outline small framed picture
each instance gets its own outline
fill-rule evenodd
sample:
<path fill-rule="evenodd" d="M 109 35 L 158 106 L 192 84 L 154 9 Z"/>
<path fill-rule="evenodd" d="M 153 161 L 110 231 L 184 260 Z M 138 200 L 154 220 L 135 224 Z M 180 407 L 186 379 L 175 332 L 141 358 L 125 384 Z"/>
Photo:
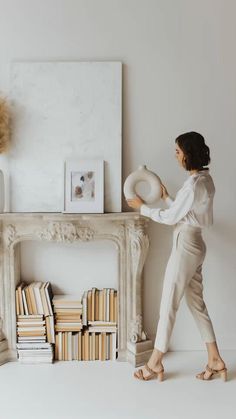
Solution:
<path fill-rule="evenodd" d="M 104 213 L 104 160 L 90 159 L 92 160 L 68 160 L 65 162 L 64 203 L 64 212 L 73 213 Z"/>

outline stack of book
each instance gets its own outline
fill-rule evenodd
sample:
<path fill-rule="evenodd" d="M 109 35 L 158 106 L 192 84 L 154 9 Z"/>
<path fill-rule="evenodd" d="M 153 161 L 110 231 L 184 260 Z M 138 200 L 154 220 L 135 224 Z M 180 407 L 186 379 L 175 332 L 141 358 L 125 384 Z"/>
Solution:
<path fill-rule="evenodd" d="M 76 333 L 68 332 L 60 332 L 56 334 L 55 355 L 55 360 L 73 361 L 71 360 L 85 361 L 102 360 L 100 361 L 111 360 L 116 360 L 116 333 L 100 332 L 97 333 L 93 332 L 89 332 L 89 330 L 85 330 L 83 331 Z"/>
<path fill-rule="evenodd" d="M 17 346 L 19 359 L 23 362 L 52 362 L 53 356 L 53 345 L 55 342 L 55 359 L 60 360 L 88 360 L 115 360 L 117 352 L 117 290 L 110 288 L 104 288 L 100 290 L 95 287 L 89 290 L 84 292 L 82 300 L 76 296 L 70 295 L 53 295 L 50 283 L 35 282 L 27 286 L 22 282 L 16 289 L 17 337 Z"/>
<path fill-rule="evenodd" d="M 16 292 L 16 315 L 43 315 L 45 319 L 46 325 L 47 342 L 51 343 L 55 343 L 54 319 L 52 307 L 52 301 L 53 295 L 51 285 L 49 282 L 44 283 L 39 281 L 27 285 L 23 282 L 17 287 Z"/>
<path fill-rule="evenodd" d="M 16 305 L 17 327 L 17 347 L 19 360 L 24 363 L 29 362 L 52 362 L 53 358 L 53 345 L 55 341 L 54 319 L 51 301 L 52 301 L 52 291 L 50 283 L 34 282 L 28 285 L 22 282 L 19 285 L 16 290 Z"/>
<path fill-rule="evenodd" d="M 100 330 L 98 332 L 92 331 L 89 327 L 88 330 L 85 330 L 82 339 L 82 360 L 99 360 L 103 361 L 108 360 L 116 360 L 116 332 L 109 333 L 108 331 L 104 331 Z"/>
<path fill-rule="evenodd" d="M 83 324 L 87 325 L 89 321 L 95 321 L 97 320 L 105 322 L 113 322 L 117 323 L 117 290 L 110 288 L 104 288 L 100 290 L 95 287 L 89 290 L 84 292 L 82 299 L 83 309 Z"/>
<path fill-rule="evenodd" d="M 53 349 L 52 344 L 46 341 L 46 326 L 45 321 L 43 315 L 17 315 L 17 342 L 18 356 L 20 361 L 24 363 L 32 362 L 35 363 L 47 362 L 52 362 L 53 358 Z"/>
<path fill-rule="evenodd" d="M 82 306 L 81 299 L 72 295 L 54 295 L 52 302 L 53 302 L 53 309 L 55 317 L 55 332 L 77 332 L 81 330 L 83 326 L 82 323 Z"/>
<path fill-rule="evenodd" d="M 84 339 L 85 343 L 84 348 L 84 360 L 95 360 L 93 359 L 105 360 L 109 359 L 114 361 L 116 358 L 117 334 L 117 290 L 110 288 L 104 288 L 100 290 L 94 287 L 91 290 L 85 291 L 82 298 L 83 310 L 83 324 L 88 326 L 86 331 L 84 333 Z M 83 351 L 83 344 L 82 349 Z"/>
<path fill-rule="evenodd" d="M 83 326 L 82 321 L 82 306 L 81 299 L 75 296 L 71 295 L 54 295 L 53 300 L 53 307 L 55 318 L 55 329 L 56 333 L 55 344 L 55 359 L 62 360 L 81 360 L 81 348 L 81 337 L 82 333 L 81 331 Z"/>
<path fill-rule="evenodd" d="M 82 359 L 82 331 L 76 333 L 68 332 L 60 332 L 56 333 L 55 354 L 55 359 L 58 360 L 70 361 L 75 360 L 81 361 Z"/>

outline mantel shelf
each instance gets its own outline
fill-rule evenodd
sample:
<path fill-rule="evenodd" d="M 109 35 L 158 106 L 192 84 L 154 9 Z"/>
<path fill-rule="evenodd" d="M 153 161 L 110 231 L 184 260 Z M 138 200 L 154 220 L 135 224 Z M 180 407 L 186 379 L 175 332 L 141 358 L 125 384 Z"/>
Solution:
<path fill-rule="evenodd" d="M 138 212 L 134 212 L 130 211 L 131 212 L 107 213 L 80 213 L 50 212 L 10 212 L 0 213 L 0 220 L 15 219 L 21 219 L 21 220 L 29 218 L 39 218 L 45 220 L 57 219 L 78 220 L 91 220 L 96 219 L 97 222 L 98 219 L 105 220 L 137 220 L 141 218 L 146 218 Z"/>

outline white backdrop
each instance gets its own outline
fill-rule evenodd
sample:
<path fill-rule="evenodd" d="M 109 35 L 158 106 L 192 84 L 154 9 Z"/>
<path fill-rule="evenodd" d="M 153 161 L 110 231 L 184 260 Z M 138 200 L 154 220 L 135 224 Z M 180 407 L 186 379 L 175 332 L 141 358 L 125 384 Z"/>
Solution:
<path fill-rule="evenodd" d="M 0 75 L 0 90 L 8 91 L 9 63 L 15 60 L 40 61 L 53 60 L 110 61 L 117 60 L 123 62 L 123 180 L 142 163 L 160 175 L 173 196 L 185 179 L 185 174 L 177 165 L 174 158 L 174 138 L 181 133 L 193 129 L 202 133 L 211 149 L 212 158 L 211 171 L 216 186 L 215 207 L 215 224 L 213 229 L 205 234 L 208 251 L 204 266 L 204 281 L 205 297 L 214 325 L 220 348 L 236 349 L 236 209 L 235 188 L 236 120 L 235 116 L 236 102 L 236 61 L 235 50 L 236 28 L 235 22 L 236 2 L 229 0 L 42 0 L 0 0 L 0 48 L 1 52 Z M 151 245 L 145 269 L 144 298 L 145 329 L 154 337 L 156 329 L 164 271 L 171 247 L 171 228 L 152 222 L 149 230 Z M 171 349 L 204 349 L 194 322 L 183 300 L 179 311 L 171 342 Z M 25 271 L 33 268 L 30 258 L 24 258 Z M 54 274 L 45 254 L 44 266 L 48 265 L 48 275 Z M 38 277 L 43 278 L 38 263 Z M 108 269 L 112 277 L 112 261 Z"/>

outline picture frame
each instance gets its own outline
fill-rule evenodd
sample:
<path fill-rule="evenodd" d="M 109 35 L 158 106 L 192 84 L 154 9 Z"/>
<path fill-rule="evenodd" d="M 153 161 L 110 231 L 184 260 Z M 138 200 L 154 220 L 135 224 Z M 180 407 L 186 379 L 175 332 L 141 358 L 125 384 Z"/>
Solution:
<path fill-rule="evenodd" d="M 66 160 L 64 168 L 64 213 L 104 213 L 104 161 L 100 159 L 78 159 L 74 160 Z"/>

